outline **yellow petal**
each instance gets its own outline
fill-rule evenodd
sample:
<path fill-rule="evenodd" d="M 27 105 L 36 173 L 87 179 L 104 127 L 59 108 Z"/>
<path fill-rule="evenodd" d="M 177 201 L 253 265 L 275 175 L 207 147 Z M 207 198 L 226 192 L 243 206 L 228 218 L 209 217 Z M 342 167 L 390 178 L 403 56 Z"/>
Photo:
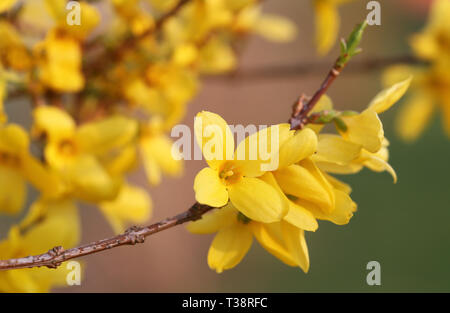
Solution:
<path fill-rule="evenodd" d="M 333 45 L 335 43 L 338 32 L 340 21 L 339 15 L 336 6 L 328 1 L 318 0 L 314 0 L 315 17 L 316 33 L 316 44 L 319 54 L 323 55 L 327 53 Z"/>
<path fill-rule="evenodd" d="M 325 173 L 324 174 L 325 178 L 327 179 L 334 188 L 346 193 L 349 194 L 353 191 L 352 190 L 351 186 L 332 176 Z"/>
<path fill-rule="evenodd" d="M 215 207 L 221 207 L 227 204 L 228 200 L 228 193 L 225 185 L 223 184 L 218 175 L 218 172 L 208 167 L 201 170 L 196 176 L 194 181 L 194 185 L 195 197 L 198 202 L 204 204 L 209 205 Z"/>
<path fill-rule="evenodd" d="M 290 266 L 297 266 L 296 261 L 289 252 L 285 245 L 283 238 L 283 233 L 281 227 L 281 223 L 270 223 L 272 224 L 254 223 L 252 222 L 250 225 L 254 236 L 263 248 L 286 264 Z"/>
<path fill-rule="evenodd" d="M 239 143 L 234 156 L 237 166 L 242 174 L 248 177 L 257 177 L 261 175 L 266 171 L 272 171 L 277 169 L 280 164 L 279 154 L 280 146 L 293 136 L 294 132 L 290 130 L 289 124 L 285 123 L 284 124 L 274 125 L 263 129 L 247 137 Z"/>
<path fill-rule="evenodd" d="M 234 151 L 234 138 L 232 133 L 225 121 L 218 115 L 207 111 L 203 111 L 198 113 L 195 119 L 194 125 L 194 129 L 197 142 L 202 149 L 203 155 L 209 166 L 215 169 L 218 169 L 220 164 L 225 160 L 232 160 Z"/>
<path fill-rule="evenodd" d="M 0 13 L 4 12 L 8 10 L 13 6 L 14 6 L 17 1 L 18 0 L 2 0 L 2 2 L 0 2 Z"/>
<path fill-rule="evenodd" d="M 244 177 L 238 182 L 228 187 L 230 200 L 237 209 L 244 215 L 252 220 L 267 223 L 279 221 L 285 216 L 288 210 L 287 203 L 280 195 L 276 189 L 267 183 L 257 178 L 252 178 Z"/>
<path fill-rule="evenodd" d="M 283 237 L 287 250 L 290 252 L 291 256 L 297 265 L 306 273 L 308 272 L 310 263 L 309 262 L 309 256 L 308 249 L 305 238 L 303 229 L 300 229 L 286 222 L 282 222 L 282 229 Z"/>
<path fill-rule="evenodd" d="M 333 208 L 333 202 L 334 200 L 331 196 L 329 191 L 330 187 L 328 182 L 318 176 L 317 171 L 311 165 L 311 169 L 298 165 L 292 165 L 290 166 L 279 170 L 274 173 L 276 179 L 282 190 L 287 194 L 316 203 L 326 211 L 331 211 Z"/>
<path fill-rule="evenodd" d="M 115 198 L 119 191 L 121 180 L 118 178 L 111 177 L 97 160 L 90 155 L 83 155 L 77 159 L 77 161 L 70 166 L 66 168 L 64 172 L 76 195 L 83 200 L 94 202 L 105 200 L 111 200 Z"/>
<path fill-rule="evenodd" d="M 30 155 L 26 155 L 22 157 L 22 162 L 21 171 L 23 176 L 35 187 L 42 192 L 43 197 L 55 197 L 59 195 L 62 191 L 62 187 L 61 182 L 56 175 L 47 168 L 36 159 Z"/>
<path fill-rule="evenodd" d="M 73 135 L 75 128 L 75 122 L 69 114 L 62 110 L 56 107 L 50 106 L 40 106 L 33 110 L 34 122 L 34 132 L 41 133 L 45 133 L 49 138 L 49 140 L 54 141 L 64 138 L 70 137 Z"/>
<path fill-rule="evenodd" d="M 396 127 L 398 133 L 404 140 L 411 141 L 417 138 L 422 133 L 430 119 L 435 109 L 435 105 L 433 104 L 433 100 L 430 95 L 423 93 L 414 93 L 400 109 L 397 116 Z"/>
<path fill-rule="evenodd" d="M 348 223 L 356 210 L 356 203 L 354 203 L 348 194 L 340 190 L 334 189 L 335 199 L 335 209 L 330 213 L 325 213 L 316 206 L 312 205 L 309 205 L 299 199 L 297 203 L 301 205 L 307 206 L 309 210 L 313 213 L 316 218 L 323 220 L 327 220 L 332 222 L 338 225 L 344 225 Z"/>
<path fill-rule="evenodd" d="M 80 225 L 78 211 L 72 200 L 65 200 L 49 201 L 40 199 L 31 206 L 29 214 L 33 214 L 36 218 L 40 214 L 35 214 L 31 211 L 45 212 L 43 220 L 31 227 L 24 231 L 22 242 L 24 250 L 31 255 L 47 252 L 49 248 L 61 245 L 65 248 L 70 248 L 78 244 L 80 237 Z"/>
<path fill-rule="evenodd" d="M 272 41 L 281 42 L 285 42 L 292 41 L 295 37 L 297 33 L 296 27 L 294 23 L 287 19 L 283 17 L 272 15 L 265 14 L 259 18 L 255 26 L 255 31 L 262 36 Z"/>
<path fill-rule="evenodd" d="M 140 224 L 147 221 L 150 218 L 152 210 L 152 202 L 150 197 L 144 189 L 126 184 L 124 184 L 121 189 L 116 199 L 106 202 L 101 203 L 100 207 L 103 213 L 111 225 L 115 233 L 120 233 L 126 230 L 127 225 L 132 223 L 136 224 Z"/>
<path fill-rule="evenodd" d="M 208 252 L 208 263 L 209 267 L 219 273 L 223 272 L 225 270 L 235 267 L 243 258 L 251 246 L 253 240 L 251 231 L 247 225 L 241 223 L 237 223 L 229 227 L 220 230 L 215 237 Z"/>
<path fill-rule="evenodd" d="M 211 39 L 213 40 L 208 40 L 207 44 L 200 50 L 200 57 L 199 68 L 201 72 L 211 74 L 219 74 L 228 71 L 232 70 L 236 65 L 236 58 L 234 52 L 230 46 L 223 41 L 216 38 Z"/>
<path fill-rule="evenodd" d="M 268 172 L 259 178 L 264 181 L 276 189 L 279 194 L 287 203 L 288 211 L 286 215 L 284 216 L 284 220 L 290 223 L 295 226 L 308 231 L 315 231 L 318 227 L 317 221 L 311 213 L 306 209 L 296 204 L 288 199 L 279 186 L 274 176 L 271 172 Z"/>
<path fill-rule="evenodd" d="M 114 116 L 105 119 L 99 122 L 94 122 L 85 124 L 78 129 L 76 133 L 76 139 L 79 144 L 82 151 L 88 152 L 94 154 L 100 154 L 105 153 L 114 148 L 121 147 L 131 142 L 132 140 L 137 138 L 138 125 L 136 121 L 122 116 Z"/>
<path fill-rule="evenodd" d="M 364 165 L 372 170 L 379 172 L 382 171 L 388 171 L 391 175 L 395 184 L 397 181 L 397 176 L 395 171 L 389 163 L 377 156 L 373 154 L 368 154 L 367 160 L 364 163 Z"/>
<path fill-rule="evenodd" d="M 12 214 L 16 214 L 20 212 L 25 202 L 27 192 L 26 188 L 26 184 L 22 176 L 17 171 L 12 168 L 0 165 L 0 213 Z"/>
<path fill-rule="evenodd" d="M 140 146 L 145 169 L 150 182 L 155 184 L 159 183 L 159 179 L 151 179 L 153 174 L 152 171 L 155 170 L 159 172 L 159 169 L 168 174 L 173 176 L 177 176 L 181 174 L 183 167 L 183 163 L 181 159 L 181 154 L 172 151 L 173 142 L 163 134 L 159 136 L 152 136 L 141 139 Z M 155 165 L 158 169 L 154 169 Z M 172 154 L 176 153 L 176 155 Z"/>
<path fill-rule="evenodd" d="M 237 216 L 238 212 L 236 208 L 230 203 L 222 208 L 213 211 L 203 215 L 201 219 L 190 223 L 186 227 L 188 231 L 192 233 L 199 234 L 207 234 L 217 232 L 221 229 L 231 226 L 233 223 L 237 223 Z"/>
<path fill-rule="evenodd" d="M 342 118 L 347 126 L 347 130 L 341 133 L 344 138 L 350 141 L 363 146 L 367 150 L 374 153 L 378 151 L 381 147 L 384 136 L 383 126 L 376 112 L 370 109 L 367 109 L 360 114 L 355 116 L 344 117 Z"/>
<path fill-rule="evenodd" d="M 341 165 L 347 165 L 352 161 L 359 157 L 362 147 L 361 145 L 344 139 L 340 136 L 329 134 L 322 134 L 318 136 L 318 142 L 317 153 L 310 158 L 316 162 L 326 162 L 333 163 Z"/>
<path fill-rule="evenodd" d="M 382 81 L 384 86 L 391 86 L 400 82 L 407 80 L 409 77 L 414 76 L 420 76 L 419 72 L 421 71 L 417 68 L 411 66 L 405 65 L 395 65 L 387 68 L 383 73 L 382 77 Z M 413 83 L 414 85 L 414 81 L 413 79 Z"/>
<path fill-rule="evenodd" d="M 412 75 L 409 78 L 393 85 L 390 87 L 385 89 L 376 95 L 369 105 L 368 108 L 373 110 L 379 114 L 387 110 L 394 104 L 405 94 L 408 89 L 410 85 L 412 80 Z"/>
<path fill-rule="evenodd" d="M 19 125 L 13 124 L 9 124 L 5 126 L 0 126 L 0 150 L 7 153 L 18 157 L 22 154 L 27 153 L 29 144 L 29 140 L 28 135 L 24 129 Z"/>
<path fill-rule="evenodd" d="M 313 130 L 306 128 L 296 132 L 294 136 L 290 138 L 283 143 L 280 149 L 279 156 L 279 168 L 285 167 L 298 162 L 311 155 L 316 152 L 317 148 L 317 137 Z"/>

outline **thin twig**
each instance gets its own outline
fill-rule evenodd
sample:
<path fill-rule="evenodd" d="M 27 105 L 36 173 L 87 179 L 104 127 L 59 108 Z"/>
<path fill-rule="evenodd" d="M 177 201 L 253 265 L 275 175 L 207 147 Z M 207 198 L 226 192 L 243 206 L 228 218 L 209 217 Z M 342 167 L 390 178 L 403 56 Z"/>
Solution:
<path fill-rule="evenodd" d="M 66 250 L 60 246 L 52 248 L 46 253 L 38 255 L 0 261 L 0 270 L 40 267 L 45 266 L 49 268 L 55 268 L 65 261 L 83 256 L 96 253 L 123 245 L 134 245 L 138 243 L 143 243 L 146 237 L 159 232 L 189 221 L 194 221 L 199 219 L 206 213 L 215 208 L 205 205 L 195 203 L 189 210 L 180 214 L 151 225 L 144 227 L 140 227 L 134 226 L 130 228 L 122 234 L 109 238 L 90 243 L 82 246 Z"/>

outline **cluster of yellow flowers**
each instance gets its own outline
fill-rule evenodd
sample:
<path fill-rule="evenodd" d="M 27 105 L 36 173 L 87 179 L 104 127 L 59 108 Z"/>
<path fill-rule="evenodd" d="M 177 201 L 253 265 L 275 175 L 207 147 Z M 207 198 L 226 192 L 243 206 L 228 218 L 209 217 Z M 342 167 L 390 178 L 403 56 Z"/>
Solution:
<path fill-rule="evenodd" d="M 204 156 L 209 166 L 198 173 L 194 183 L 196 199 L 200 203 L 223 208 L 209 213 L 200 220 L 190 223 L 187 229 L 196 234 L 217 233 L 208 252 L 208 265 L 219 273 L 237 265 L 249 250 L 254 236 L 265 249 L 288 265 L 297 266 L 307 272 L 309 268 L 309 260 L 304 231 L 316 231 L 318 227 L 317 219 L 330 221 L 338 225 L 347 224 L 356 210 L 356 205 L 350 197 L 351 187 L 330 175 L 329 173 L 349 174 L 358 172 L 364 167 L 378 172 L 387 170 L 396 179 L 396 174 L 388 162 L 388 142 L 384 135 L 383 126 L 378 115 L 388 109 L 399 100 L 409 87 L 411 77 L 384 90 L 375 96 L 366 110 L 360 113 L 337 112 L 333 110 L 331 100 L 326 96 L 322 97 L 312 113 L 321 112 L 331 114 L 340 120 L 337 134 L 322 133 L 323 125 L 309 125 L 300 131 L 290 130 L 290 124 L 274 125 L 249 136 L 239 144 L 233 154 L 234 147 L 233 136 L 226 122 L 218 115 L 208 112 L 202 112 L 197 115 L 195 127 L 197 142 L 201 145 Z M 212 133 L 206 129 L 212 126 L 222 131 Z M 269 158 L 263 157 L 261 151 L 269 151 Z M 261 166 L 275 163 L 275 166 Z M 274 157 L 279 162 L 271 162 Z M 211 150 L 221 152 L 212 154 Z M 272 136 L 278 136 L 276 141 Z"/>
<path fill-rule="evenodd" d="M 92 4 L 81 0 L 78 7 L 66 8 L 67 0 L 35 0 L 25 1 L 0 1 L 0 213 L 13 215 L 20 214 L 27 200 L 27 183 L 31 184 L 40 194 L 23 221 L 11 227 L 7 238 L 0 242 L 0 260 L 42 253 L 55 246 L 73 247 L 79 240 L 79 226 L 76 202 L 81 201 L 98 205 L 116 233 L 123 231 L 129 223 L 142 223 L 151 216 L 152 201 L 146 190 L 127 182 L 126 174 L 142 163 L 150 184 L 159 184 L 162 173 L 177 176 L 184 167 L 172 154 L 172 143 L 166 132 L 183 118 L 187 103 L 198 92 L 199 76 L 206 73 L 217 74 L 231 70 L 236 66 L 235 42 L 250 33 L 258 33 L 269 39 L 281 41 L 291 40 L 296 32 L 292 23 L 280 17 L 262 14 L 258 0 L 181 0 L 120 0 L 102 1 Z M 64 265 L 59 270 L 37 269 L 0 272 L 0 291 L 46 291 L 51 287 L 63 283 Z M 20 93 L 31 96 L 33 125 L 29 131 L 9 119 L 4 101 L 9 95 Z M 42 147 L 42 156 L 36 157 L 30 152 L 32 147 Z M 70 20 L 79 9 L 80 21 Z"/>
<path fill-rule="evenodd" d="M 413 51 L 416 57 L 428 63 L 429 64 L 420 66 L 396 65 L 386 70 L 383 79 L 384 83 L 388 85 L 399 81 L 408 76 L 413 75 L 414 79 L 411 86 L 411 93 L 399 113 L 396 124 L 399 135 L 406 140 L 411 141 L 416 139 L 423 131 L 432 117 L 434 112 L 438 110 L 442 112 L 442 120 L 446 133 L 450 138 L 450 17 L 450 1 L 446 0 L 435 0 L 432 4 L 428 24 L 421 33 L 415 34 L 410 41 Z"/>

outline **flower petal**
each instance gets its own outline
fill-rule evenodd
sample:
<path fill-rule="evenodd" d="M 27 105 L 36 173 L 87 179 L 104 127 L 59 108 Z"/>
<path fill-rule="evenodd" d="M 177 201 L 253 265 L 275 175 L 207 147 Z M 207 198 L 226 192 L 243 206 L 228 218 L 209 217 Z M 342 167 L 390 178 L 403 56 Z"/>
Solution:
<path fill-rule="evenodd" d="M 152 201 L 147 192 L 143 189 L 132 185 L 124 184 L 115 200 L 100 203 L 100 207 L 103 213 L 111 225 L 115 233 L 120 233 L 125 231 L 128 223 L 133 223 L 137 224 L 145 222 L 150 218 L 152 210 Z"/>
<path fill-rule="evenodd" d="M 316 44 L 319 54 L 324 55 L 328 52 L 335 42 L 338 32 L 340 21 L 336 6 L 332 2 L 326 1 L 315 0 L 314 3 L 315 12 L 316 36 Z"/>
<path fill-rule="evenodd" d="M 204 204 L 209 205 L 215 207 L 221 207 L 226 205 L 228 201 L 228 193 L 226 187 L 222 182 L 219 177 L 217 171 L 207 167 L 201 170 L 196 176 L 194 181 L 194 185 L 195 197 L 198 202 Z"/>
<path fill-rule="evenodd" d="M 194 125 L 194 129 L 197 142 L 201 148 L 205 159 L 211 168 L 218 169 L 224 160 L 232 160 L 234 151 L 234 138 L 232 132 L 223 118 L 216 114 L 207 111 L 203 111 L 198 113 L 195 119 Z"/>
<path fill-rule="evenodd" d="M 316 206 L 306 203 L 300 200 L 297 201 L 298 204 L 306 206 L 314 215 L 318 219 L 332 221 L 334 224 L 341 225 L 349 224 L 348 223 L 356 210 L 357 205 L 352 200 L 349 195 L 342 191 L 334 189 L 335 199 L 335 209 L 330 213 L 324 213 L 321 209 Z"/>
<path fill-rule="evenodd" d="M 215 237 L 208 252 L 208 264 L 210 268 L 216 270 L 217 273 L 221 273 L 224 270 L 230 269 L 236 266 L 243 258 L 251 246 L 253 239 L 251 231 L 247 225 L 241 223 L 237 223 L 229 227 L 220 230 Z"/>
<path fill-rule="evenodd" d="M 294 136 L 291 137 L 283 143 L 280 149 L 279 156 L 279 168 L 285 167 L 298 162 L 302 160 L 307 157 L 311 156 L 317 149 L 317 143 L 318 145 L 317 137 L 313 130 L 306 128 L 296 132 Z"/>
<path fill-rule="evenodd" d="M 11 168 L 0 165 L 0 212 L 8 214 L 15 214 L 20 212 L 24 205 L 27 193 L 25 181 L 18 171 Z"/>
<path fill-rule="evenodd" d="M 289 124 L 283 123 L 284 124 L 275 125 L 265 128 L 247 137 L 238 145 L 234 158 L 238 167 L 243 175 L 249 177 L 257 177 L 263 174 L 264 172 L 276 170 L 280 164 L 279 159 L 279 152 L 281 145 L 293 136 L 294 132 L 290 130 Z"/>
<path fill-rule="evenodd" d="M 312 214 L 306 209 L 296 204 L 288 199 L 279 186 L 274 176 L 271 172 L 268 172 L 259 178 L 266 182 L 276 189 L 279 194 L 287 203 L 288 211 L 286 215 L 284 216 L 284 220 L 302 229 L 310 231 L 315 231 L 318 227 L 317 221 Z"/>
<path fill-rule="evenodd" d="M 318 136 L 318 144 L 317 153 L 310 158 L 317 163 L 322 162 L 326 162 L 333 163 L 341 165 L 347 165 L 352 161 L 359 157 L 362 147 L 361 145 L 344 139 L 340 136 L 331 134 L 322 134 Z"/>
<path fill-rule="evenodd" d="M 378 151 L 381 147 L 384 136 L 383 126 L 376 112 L 370 109 L 367 109 L 357 116 L 342 117 L 347 126 L 347 130 L 341 133 L 344 138 L 357 144 L 361 144 L 367 150 L 374 153 Z"/>
<path fill-rule="evenodd" d="M 275 178 L 283 191 L 287 194 L 306 200 L 310 201 L 324 208 L 324 210 L 329 211 L 333 209 L 333 201 L 328 190 L 330 188 L 328 183 L 323 179 L 318 178 L 315 174 L 305 167 L 298 165 L 292 165 L 290 166 L 279 170 L 274 173 Z"/>
<path fill-rule="evenodd" d="M 288 211 L 287 203 L 280 195 L 276 189 L 264 181 L 257 178 L 253 178 L 243 177 L 240 181 L 228 187 L 230 200 L 237 209 L 244 215 L 252 220 L 267 223 L 279 221 L 283 218 Z"/>
<path fill-rule="evenodd" d="M 373 110 L 379 114 L 387 110 L 394 104 L 405 94 L 409 87 L 411 83 L 413 77 L 411 75 L 410 77 L 387 88 L 378 93 L 370 103 L 368 108 Z"/>
<path fill-rule="evenodd" d="M 286 222 L 282 222 L 282 228 L 283 238 L 287 249 L 290 253 L 296 264 L 306 273 L 308 272 L 310 263 L 309 258 L 308 248 L 306 242 L 303 229 L 300 229 Z"/>
<path fill-rule="evenodd" d="M 432 115 L 435 110 L 435 106 L 433 102 L 432 96 L 425 93 L 416 92 L 416 93 L 411 95 L 407 102 L 403 104 L 397 117 L 397 122 L 396 124 L 398 133 L 404 140 L 411 141 L 417 138 L 423 131 L 430 120 Z"/>
<path fill-rule="evenodd" d="M 120 116 L 113 116 L 98 122 L 94 122 L 85 124 L 78 129 L 76 133 L 77 142 L 79 143 L 82 150 L 83 151 L 98 155 L 107 152 L 111 149 L 121 147 L 132 141 L 137 136 L 138 126 L 137 122 L 134 120 Z"/>
<path fill-rule="evenodd" d="M 283 235 L 281 227 L 281 223 L 276 223 L 267 224 L 259 223 L 251 223 L 251 227 L 253 234 L 257 240 L 263 248 L 286 264 L 290 266 L 297 266 L 296 261 L 291 255 L 285 246 L 283 239 Z"/>
<path fill-rule="evenodd" d="M 233 223 L 237 223 L 237 216 L 238 210 L 230 203 L 222 208 L 215 210 L 204 215 L 199 220 L 189 223 L 186 228 L 192 233 L 199 234 L 207 234 L 217 232 L 221 229 L 231 226 Z"/>

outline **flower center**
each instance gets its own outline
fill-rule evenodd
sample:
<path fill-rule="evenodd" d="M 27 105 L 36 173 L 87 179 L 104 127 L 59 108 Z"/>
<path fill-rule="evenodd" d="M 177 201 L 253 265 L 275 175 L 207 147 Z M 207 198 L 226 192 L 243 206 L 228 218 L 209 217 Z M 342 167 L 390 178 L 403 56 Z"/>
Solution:
<path fill-rule="evenodd" d="M 233 184 L 237 182 L 241 179 L 242 176 L 237 169 L 235 165 L 231 162 L 225 162 L 223 166 L 220 168 L 219 172 L 219 176 L 222 181 L 227 185 Z"/>
<path fill-rule="evenodd" d="M 5 166 L 12 167 L 16 168 L 20 166 L 20 159 L 18 156 L 5 152 L 0 151 L 0 164 Z"/>
<path fill-rule="evenodd" d="M 60 142 L 58 147 L 59 149 L 59 151 L 62 155 L 69 156 L 75 155 L 77 153 L 77 149 L 76 145 L 74 141 L 70 139 L 65 139 Z"/>

